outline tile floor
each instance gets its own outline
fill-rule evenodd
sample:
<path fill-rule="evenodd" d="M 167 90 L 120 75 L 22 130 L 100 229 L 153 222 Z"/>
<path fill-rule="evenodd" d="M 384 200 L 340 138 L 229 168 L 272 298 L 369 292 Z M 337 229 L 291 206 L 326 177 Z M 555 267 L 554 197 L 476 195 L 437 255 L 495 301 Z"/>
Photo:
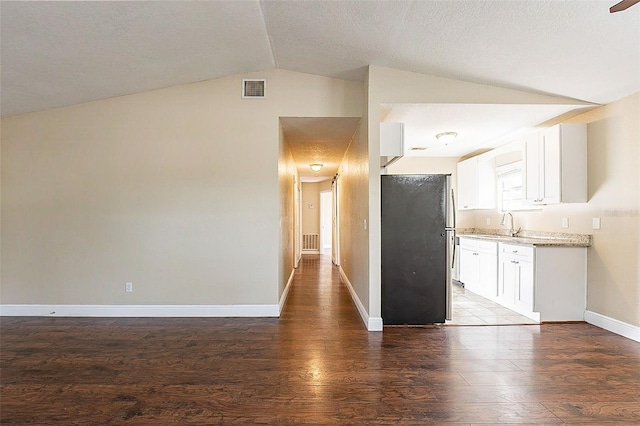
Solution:
<path fill-rule="evenodd" d="M 536 322 L 494 302 L 465 289 L 458 285 L 452 284 L 452 291 L 453 298 L 452 305 L 452 320 L 446 322 L 446 325 L 503 325 L 526 324 L 537 324 Z"/>

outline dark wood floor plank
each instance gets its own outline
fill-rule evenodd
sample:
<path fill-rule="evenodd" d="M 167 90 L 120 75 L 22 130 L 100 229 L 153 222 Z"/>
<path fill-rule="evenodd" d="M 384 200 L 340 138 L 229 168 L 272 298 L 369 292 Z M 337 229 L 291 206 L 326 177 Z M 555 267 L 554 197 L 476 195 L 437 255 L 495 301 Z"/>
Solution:
<path fill-rule="evenodd" d="M 438 326 L 385 328 L 384 333 L 368 333 L 338 272 L 324 256 L 305 256 L 295 277 L 281 318 L 0 318 L 0 423 L 51 425 L 98 424 L 175 425 L 204 424 L 405 424 L 409 425 L 534 424 L 640 424 L 640 344 L 586 324 L 480 327 Z"/>

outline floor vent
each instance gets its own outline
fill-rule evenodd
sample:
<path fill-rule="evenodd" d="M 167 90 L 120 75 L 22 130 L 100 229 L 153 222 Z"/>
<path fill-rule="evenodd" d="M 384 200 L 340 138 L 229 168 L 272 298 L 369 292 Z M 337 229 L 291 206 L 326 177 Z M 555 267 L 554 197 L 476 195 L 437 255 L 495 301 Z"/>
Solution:
<path fill-rule="evenodd" d="M 242 79 L 242 98 L 259 99 L 264 99 L 266 96 L 266 79 Z"/>
<path fill-rule="evenodd" d="M 303 250 L 309 250 L 318 251 L 319 249 L 319 234 L 303 234 Z"/>

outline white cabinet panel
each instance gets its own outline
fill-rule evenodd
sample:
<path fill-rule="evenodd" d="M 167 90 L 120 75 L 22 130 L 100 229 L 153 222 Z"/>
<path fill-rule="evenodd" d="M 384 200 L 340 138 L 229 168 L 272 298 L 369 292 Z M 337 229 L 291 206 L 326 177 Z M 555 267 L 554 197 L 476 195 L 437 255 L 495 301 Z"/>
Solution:
<path fill-rule="evenodd" d="M 384 122 L 380 124 L 380 156 L 383 157 L 387 156 L 392 157 L 404 155 L 404 123 L 392 123 Z"/>
<path fill-rule="evenodd" d="M 540 204 L 548 204 L 564 202 L 587 202 L 586 124 L 559 124 L 527 137 L 525 141 L 524 155 L 525 159 L 525 191 L 526 199 L 530 202 Z"/>
<path fill-rule="evenodd" d="M 474 209 L 478 202 L 477 169 L 477 158 L 474 157 L 461 162 L 457 166 L 458 196 L 458 207 L 462 210 Z"/>
<path fill-rule="evenodd" d="M 514 260 L 514 264 L 516 269 L 516 277 L 514 299 L 515 306 L 520 310 L 534 312 L 534 273 L 533 262 Z"/>
<path fill-rule="evenodd" d="M 495 300 L 497 296 L 497 243 L 468 238 L 460 238 L 460 281 L 464 284 L 466 289 L 489 299 Z"/>
<path fill-rule="evenodd" d="M 479 286 L 479 258 L 478 253 L 474 250 L 467 249 L 461 247 L 460 252 L 460 280 L 464 285 L 466 289 L 477 293 Z"/>
<path fill-rule="evenodd" d="M 495 157 L 484 155 L 479 155 L 460 162 L 457 166 L 458 194 L 458 206 L 460 210 L 483 209 L 492 209 L 496 208 L 496 194 Z"/>

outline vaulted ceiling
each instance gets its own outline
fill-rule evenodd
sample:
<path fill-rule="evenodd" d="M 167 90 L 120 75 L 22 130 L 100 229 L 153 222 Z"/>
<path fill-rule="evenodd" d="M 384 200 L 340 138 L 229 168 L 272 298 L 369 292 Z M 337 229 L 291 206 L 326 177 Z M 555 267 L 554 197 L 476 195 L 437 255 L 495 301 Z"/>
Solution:
<path fill-rule="evenodd" d="M 607 10 L 615 0 L 433 1 L 340 0 L 324 1 L 239 0 L 235 1 L 174 1 L 0 2 L 2 116 L 6 116 L 275 67 L 337 78 L 361 80 L 368 64 L 556 95 L 605 104 L 640 90 L 640 5 L 612 15 Z"/>
<path fill-rule="evenodd" d="M 607 103 L 640 91 L 640 4 L 613 15 L 607 10 L 616 0 L 467 0 L 453 1 L 417 0 L 319 0 L 235 0 L 227 1 L 125 1 L 47 2 L 0 1 L 1 112 L 3 117 L 276 67 L 311 74 L 361 81 L 369 64 L 479 83 L 561 96 L 594 103 Z M 563 111 L 552 105 L 548 108 L 524 106 L 514 115 L 514 111 L 468 106 L 452 111 L 451 106 L 415 105 L 384 105 L 386 118 L 405 122 L 408 147 L 428 145 L 428 150 L 413 155 L 464 155 L 519 128 L 534 125 Z M 357 120 L 326 120 L 289 117 L 281 121 L 302 176 L 312 179 L 330 176 L 357 126 Z M 460 144 L 445 152 L 431 138 L 444 123 L 460 131 Z M 318 152 L 319 143 L 324 145 L 326 167 L 320 174 L 310 174 L 308 163 Z M 431 121 L 423 120 L 428 111 Z"/>

